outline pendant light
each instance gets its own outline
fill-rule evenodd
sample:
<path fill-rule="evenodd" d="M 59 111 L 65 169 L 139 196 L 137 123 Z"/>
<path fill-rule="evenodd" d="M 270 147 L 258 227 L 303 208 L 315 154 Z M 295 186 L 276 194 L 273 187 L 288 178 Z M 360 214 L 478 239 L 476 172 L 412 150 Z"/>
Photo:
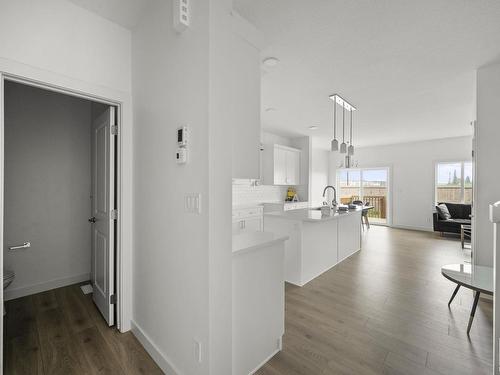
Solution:
<path fill-rule="evenodd" d="M 351 108 L 350 115 L 350 138 L 348 150 L 348 155 L 351 156 L 354 154 L 354 148 L 352 139 L 353 125 L 353 111 Z"/>
<path fill-rule="evenodd" d="M 334 114 L 333 123 L 333 138 L 331 142 L 331 151 L 338 151 L 338 147 L 339 147 L 338 141 L 336 138 L 336 117 L 337 119 L 336 111 L 337 103 L 335 97 L 333 100 Z"/>
<path fill-rule="evenodd" d="M 343 140 L 342 144 L 340 146 L 340 153 L 345 154 L 347 151 L 347 146 L 345 142 L 345 107 L 343 106 L 342 124 L 343 126 L 343 136 L 342 140 Z"/>

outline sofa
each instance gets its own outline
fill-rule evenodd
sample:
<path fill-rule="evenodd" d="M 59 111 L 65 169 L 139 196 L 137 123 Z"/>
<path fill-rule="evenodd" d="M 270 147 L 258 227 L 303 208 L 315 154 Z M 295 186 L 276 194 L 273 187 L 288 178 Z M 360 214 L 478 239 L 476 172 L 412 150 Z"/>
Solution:
<path fill-rule="evenodd" d="M 444 233 L 455 233 L 460 234 L 461 226 L 464 224 L 471 225 L 471 221 L 470 217 L 471 213 L 471 205 L 467 204 L 449 203 L 444 202 L 437 204 L 445 204 L 452 218 L 446 219 L 441 218 L 438 212 L 436 210 L 433 214 L 433 225 L 434 231 Z"/>

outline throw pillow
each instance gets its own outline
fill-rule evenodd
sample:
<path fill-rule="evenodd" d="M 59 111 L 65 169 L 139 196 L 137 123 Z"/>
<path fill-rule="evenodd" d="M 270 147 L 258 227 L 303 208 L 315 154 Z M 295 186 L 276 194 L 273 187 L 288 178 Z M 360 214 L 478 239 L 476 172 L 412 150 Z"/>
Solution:
<path fill-rule="evenodd" d="M 437 211 L 439 216 L 442 220 L 447 220 L 451 218 L 451 215 L 446 205 L 447 204 L 439 204 L 436 208 Z"/>

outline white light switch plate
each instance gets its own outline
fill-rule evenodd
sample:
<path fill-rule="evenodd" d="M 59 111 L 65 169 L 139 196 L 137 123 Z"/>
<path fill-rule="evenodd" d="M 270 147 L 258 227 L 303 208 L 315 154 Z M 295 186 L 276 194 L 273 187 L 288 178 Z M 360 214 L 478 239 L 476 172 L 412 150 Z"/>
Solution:
<path fill-rule="evenodd" d="M 200 214 L 201 212 L 201 194 L 197 193 L 193 193 L 191 194 L 187 194 L 185 197 L 185 212 L 189 213 Z"/>

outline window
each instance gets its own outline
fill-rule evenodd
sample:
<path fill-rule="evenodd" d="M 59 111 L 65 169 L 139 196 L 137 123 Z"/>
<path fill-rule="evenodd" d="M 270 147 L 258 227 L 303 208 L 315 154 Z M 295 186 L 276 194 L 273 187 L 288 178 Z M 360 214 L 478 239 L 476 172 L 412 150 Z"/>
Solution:
<path fill-rule="evenodd" d="M 371 168 L 369 169 L 342 169 L 337 171 L 337 184 L 340 204 L 347 204 L 356 200 L 360 200 L 374 207 L 368 213 L 371 223 L 387 224 L 388 220 L 388 188 L 389 168 Z"/>
<path fill-rule="evenodd" d="M 437 162 L 436 167 L 435 194 L 436 203 L 440 202 L 457 203 L 472 203 L 472 196 L 473 178 L 472 163 L 467 161 L 460 162 Z"/>

